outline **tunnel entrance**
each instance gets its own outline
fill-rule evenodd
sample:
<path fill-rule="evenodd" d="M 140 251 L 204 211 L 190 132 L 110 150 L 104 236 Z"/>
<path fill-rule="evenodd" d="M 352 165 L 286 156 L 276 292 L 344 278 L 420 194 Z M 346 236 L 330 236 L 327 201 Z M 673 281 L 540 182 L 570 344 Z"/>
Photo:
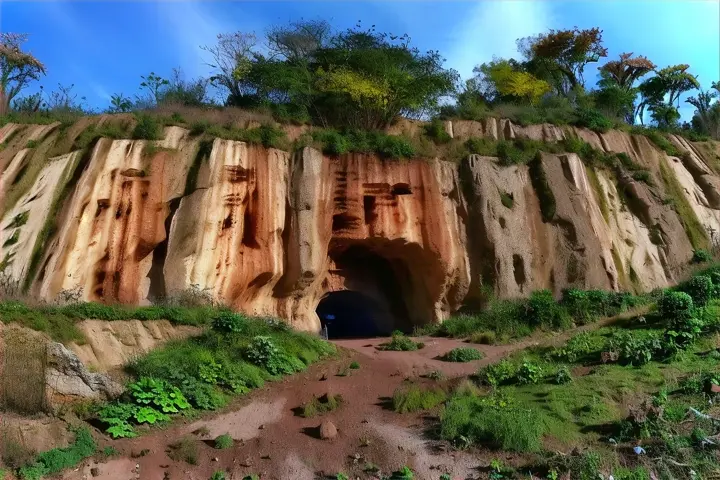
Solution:
<path fill-rule="evenodd" d="M 393 330 L 409 331 L 413 328 L 408 313 L 406 301 L 412 290 L 404 262 L 397 258 L 387 258 L 366 244 L 335 245 L 330 248 L 330 259 L 335 266 L 330 270 L 329 291 L 321 299 L 316 309 L 322 328 L 327 327 L 328 338 L 357 338 L 389 335 Z"/>
<path fill-rule="evenodd" d="M 346 290 L 330 292 L 322 298 L 316 310 L 323 329 L 327 328 L 328 338 L 334 339 L 343 338 L 358 338 L 379 336 L 388 334 L 388 328 L 392 328 L 392 321 L 391 314 L 383 309 L 381 305 L 373 299 L 359 292 Z"/>

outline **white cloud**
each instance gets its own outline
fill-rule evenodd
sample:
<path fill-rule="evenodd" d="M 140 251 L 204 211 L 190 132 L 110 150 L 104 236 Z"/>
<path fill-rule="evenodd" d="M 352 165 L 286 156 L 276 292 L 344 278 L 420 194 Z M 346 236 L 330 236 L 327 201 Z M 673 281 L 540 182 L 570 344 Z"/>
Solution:
<path fill-rule="evenodd" d="M 545 1 L 531 0 L 481 1 L 468 13 L 466 19 L 459 25 L 457 34 L 452 43 L 453 47 L 447 56 L 448 64 L 459 71 L 463 79 L 471 77 L 473 68 L 477 65 L 491 60 L 493 56 L 506 58 L 513 57 L 518 58 L 516 39 L 544 32 L 555 23 L 551 5 Z"/>

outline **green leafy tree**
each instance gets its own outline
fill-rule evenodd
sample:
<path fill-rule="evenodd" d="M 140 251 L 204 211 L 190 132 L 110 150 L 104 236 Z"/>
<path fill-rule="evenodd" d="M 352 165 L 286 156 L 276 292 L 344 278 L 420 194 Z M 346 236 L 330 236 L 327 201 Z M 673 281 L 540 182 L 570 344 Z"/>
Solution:
<path fill-rule="evenodd" d="M 547 33 L 518 40 L 518 50 L 522 53 L 526 60 L 524 64 L 526 71 L 551 84 L 558 94 L 567 95 L 573 88 L 584 85 L 583 75 L 585 66 L 589 63 L 597 62 L 599 58 L 607 56 L 607 49 L 602 46 L 602 30 L 595 28 L 581 30 L 577 28 L 562 30 L 551 30 Z"/>
<path fill-rule="evenodd" d="M 688 71 L 690 65 L 684 64 L 669 66 L 656 72 L 656 75 L 642 82 L 638 88 L 643 98 L 636 111 L 642 122 L 645 108 L 649 109 L 654 120 L 662 127 L 674 126 L 680 118 L 677 108 L 679 107 L 679 98 L 682 93 L 699 88 L 700 86 L 696 76 L 691 75 Z"/>
<path fill-rule="evenodd" d="M 623 53 L 618 60 L 609 61 L 599 68 L 601 78 L 598 84 L 599 90 L 594 93 L 595 101 L 597 106 L 612 116 L 622 118 L 629 124 L 633 125 L 635 114 L 635 103 L 638 93 L 635 83 L 642 77 L 655 69 L 656 65 L 643 56 L 633 57 L 631 53 Z"/>
<path fill-rule="evenodd" d="M 495 59 L 492 62 L 480 65 L 473 70 L 479 75 L 478 84 L 485 84 L 487 95 L 498 100 L 520 101 L 536 105 L 543 96 L 551 90 L 550 84 L 544 80 L 539 79 L 527 72 L 521 70 L 520 65 L 513 60 Z"/>
<path fill-rule="evenodd" d="M 7 114 L 12 100 L 32 81 L 39 80 L 40 76 L 45 74 L 45 67 L 36 57 L 21 50 L 22 44 L 28 40 L 28 34 L 22 34 L 5 32 L 0 34 L 0 115 Z"/>
<path fill-rule="evenodd" d="M 695 97 L 689 97 L 685 101 L 696 108 L 692 121 L 694 128 L 701 133 L 709 135 L 716 140 L 720 139 L 720 102 L 717 101 L 713 102 L 717 97 L 720 92 L 720 82 L 715 82 L 711 85 L 711 89 L 705 92 L 701 92 Z"/>

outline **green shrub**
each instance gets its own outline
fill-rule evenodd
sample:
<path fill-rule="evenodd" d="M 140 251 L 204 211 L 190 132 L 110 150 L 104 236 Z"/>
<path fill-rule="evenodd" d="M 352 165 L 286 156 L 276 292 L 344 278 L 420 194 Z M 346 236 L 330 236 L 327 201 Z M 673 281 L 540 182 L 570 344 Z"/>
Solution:
<path fill-rule="evenodd" d="M 560 385 L 572 382 L 572 375 L 570 370 L 568 366 L 563 366 L 558 369 L 555 375 L 554 379 L 556 384 Z"/>
<path fill-rule="evenodd" d="M 498 386 L 508 382 L 516 377 L 518 369 L 517 365 L 507 360 L 504 359 L 499 362 L 488 366 L 480 370 L 478 373 L 480 379 L 489 385 L 494 386 Z"/>
<path fill-rule="evenodd" d="M 714 286 L 710 276 L 699 275 L 692 278 L 682 287 L 683 291 L 691 297 L 692 301 L 692 305 L 701 307 L 706 305 L 714 295 Z"/>
<path fill-rule="evenodd" d="M 547 328 L 552 328 L 556 329 L 569 327 L 571 323 L 571 319 L 566 310 L 554 300 L 551 290 L 539 290 L 531 293 L 527 306 L 527 317 L 530 324 Z"/>
<path fill-rule="evenodd" d="M 136 114 L 137 123 L 132 133 L 132 138 L 136 140 L 160 140 L 162 133 L 162 126 L 155 117 L 145 114 Z"/>
<path fill-rule="evenodd" d="M 437 388 L 432 388 L 424 389 L 414 383 L 409 386 L 402 386 L 397 388 L 394 393 L 392 398 L 393 408 L 396 413 L 409 413 L 422 410 L 427 410 L 435 407 L 445 401 L 447 396 L 444 390 Z"/>
<path fill-rule="evenodd" d="M 643 365 L 649 362 L 663 350 L 663 343 L 659 334 L 654 333 L 639 333 L 624 331 L 620 331 L 614 333 L 609 342 L 610 349 L 619 354 L 619 361 L 637 366 Z"/>
<path fill-rule="evenodd" d="M 582 127 L 588 128 L 599 133 L 604 133 L 613 128 L 613 123 L 597 110 L 590 108 L 581 108 L 577 110 L 577 116 L 576 125 Z"/>
<path fill-rule="evenodd" d="M 325 394 L 320 397 L 315 397 L 309 402 L 305 404 L 301 407 L 301 416 L 305 418 L 311 418 L 335 410 L 341 406 L 343 402 L 343 399 L 341 395 L 331 395 Z"/>
<path fill-rule="evenodd" d="M 288 374 L 294 373 L 303 369 L 304 365 L 295 358 L 288 355 L 280 348 L 275 345 L 269 336 L 263 336 L 259 335 L 254 337 L 252 341 L 246 350 L 246 356 L 249 361 L 254 364 L 265 369 L 273 375 Z"/>
<path fill-rule="evenodd" d="M 414 480 L 414 474 L 412 470 L 407 466 L 403 466 L 400 470 L 394 471 L 387 480 Z"/>
<path fill-rule="evenodd" d="M 494 157 L 498 157 L 498 142 L 486 137 L 472 137 L 465 141 L 464 144 L 465 148 L 472 154 L 476 154 L 481 156 Z"/>
<path fill-rule="evenodd" d="M 387 158 L 411 158 L 416 154 L 409 140 L 400 136 L 387 135 L 381 132 L 373 132 L 357 130 L 345 130 L 341 132 L 330 129 L 322 129 L 312 131 L 312 138 L 321 144 L 322 151 L 327 154 L 334 155 L 340 155 L 352 152 L 361 153 L 374 153 Z"/>
<path fill-rule="evenodd" d="M 712 261 L 712 255 L 704 249 L 695 249 L 692 256 L 691 263 L 704 263 Z"/>
<path fill-rule="evenodd" d="M 349 366 L 350 369 L 360 369 L 360 365 L 357 361 L 353 361 Z"/>
<path fill-rule="evenodd" d="M 467 347 L 458 347 L 454 348 L 445 354 L 442 358 L 443 360 L 453 362 L 468 362 L 478 360 L 484 357 L 482 353 L 476 349 Z"/>
<path fill-rule="evenodd" d="M 664 318 L 674 323 L 682 323 L 693 316 L 694 310 L 693 300 L 691 296 L 684 292 L 677 292 L 666 290 L 660 298 L 657 305 L 659 314 Z"/>
<path fill-rule="evenodd" d="M 515 377 L 518 384 L 522 385 L 537 384 L 543 377 L 543 369 L 538 365 L 529 361 L 524 361 L 517 370 Z"/>
<path fill-rule="evenodd" d="M 214 445 L 216 449 L 227 449 L 232 447 L 234 443 L 232 437 L 228 434 L 224 434 L 215 438 Z"/>
<path fill-rule="evenodd" d="M 238 333 L 242 332 L 246 324 L 246 319 L 241 314 L 230 312 L 221 312 L 212 320 L 211 325 L 212 329 L 221 332 L 229 333 L 228 332 Z"/>
<path fill-rule="evenodd" d="M 438 119 L 433 119 L 432 121 L 424 126 L 425 134 L 430 138 L 437 144 L 443 144 L 448 143 L 452 139 L 445 129 L 443 122 Z"/>
<path fill-rule="evenodd" d="M 391 342 L 381 344 L 378 348 L 381 350 L 392 351 L 414 351 L 424 347 L 423 342 L 416 342 L 402 333 L 397 331 L 392 334 Z"/>
<path fill-rule="evenodd" d="M 212 475 L 209 480 L 226 480 L 226 476 L 224 472 L 222 471 L 215 471 Z M 251 477 L 245 477 L 245 479 L 249 478 Z"/>
<path fill-rule="evenodd" d="M 533 452 L 540 451 L 542 446 L 542 439 L 545 429 L 536 412 L 509 404 L 506 400 L 494 396 L 486 397 L 479 397 L 471 395 L 456 395 L 449 400 L 441 416 L 441 437 L 460 446 L 473 444 L 486 445 L 492 448 L 518 452 Z"/>
<path fill-rule="evenodd" d="M 69 446 L 65 448 L 57 448 L 38 454 L 32 464 L 20 468 L 18 472 L 20 479 L 25 480 L 38 480 L 45 476 L 55 475 L 66 469 L 78 465 L 82 460 L 95 454 L 97 446 L 88 429 L 83 427 L 76 430 L 74 442 Z"/>

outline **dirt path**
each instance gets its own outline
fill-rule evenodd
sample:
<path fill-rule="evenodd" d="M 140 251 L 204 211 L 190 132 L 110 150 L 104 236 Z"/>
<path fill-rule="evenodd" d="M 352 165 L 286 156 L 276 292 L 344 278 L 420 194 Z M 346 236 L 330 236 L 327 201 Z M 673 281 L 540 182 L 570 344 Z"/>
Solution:
<path fill-rule="evenodd" d="M 556 335 L 539 336 L 509 345 L 472 345 L 486 354 L 482 360 L 461 364 L 441 361 L 437 358 L 454 347 L 469 345 L 457 339 L 425 337 L 425 348 L 412 352 L 384 352 L 375 347 L 388 339 L 336 341 L 344 349 L 339 357 L 311 367 L 305 372 L 274 383 L 239 399 L 221 411 L 196 420 L 178 421 L 165 430 L 154 430 L 138 438 L 105 442 L 118 450 L 120 456 L 100 464 L 88 463 L 62 477 L 68 480 L 92 479 L 207 480 L 217 470 L 225 471 L 227 480 L 239 480 L 252 473 L 261 475 L 261 480 L 311 480 L 340 472 L 348 473 L 351 478 L 377 478 L 362 471 L 364 466 L 378 465 L 385 474 L 404 465 L 412 466 L 420 480 L 437 480 L 442 473 L 450 473 L 453 478 L 482 478 L 477 466 L 488 464 L 491 458 L 439 448 L 424 434 L 432 420 L 424 414 L 396 414 L 388 406 L 394 390 L 410 377 L 422 383 L 430 381 L 418 377 L 437 369 L 450 378 L 473 374 L 480 366 L 493 363 L 519 350 L 538 344 L 560 343 L 578 332 L 607 325 L 612 319 Z M 341 394 L 345 402 L 340 408 L 321 417 L 305 419 L 295 414 L 293 410 L 317 396 L 328 394 Z M 167 452 L 168 445 L 185 436 L 192 438 L 198 452 L 196 465 L 169 459 Z M 323 420 L 329 420 L 337 427 L 338 436 L 331 440 L 320 440 L 318 427 Z M 212 438 L 228 432 L 235 440 L 234 446 L 226 450 L 214 450 Z M 356 371 L 347 368 L 353 360 L 361 365 Z M 348 376 L 338 376 L 341 371 L 349 372 Z"/>

